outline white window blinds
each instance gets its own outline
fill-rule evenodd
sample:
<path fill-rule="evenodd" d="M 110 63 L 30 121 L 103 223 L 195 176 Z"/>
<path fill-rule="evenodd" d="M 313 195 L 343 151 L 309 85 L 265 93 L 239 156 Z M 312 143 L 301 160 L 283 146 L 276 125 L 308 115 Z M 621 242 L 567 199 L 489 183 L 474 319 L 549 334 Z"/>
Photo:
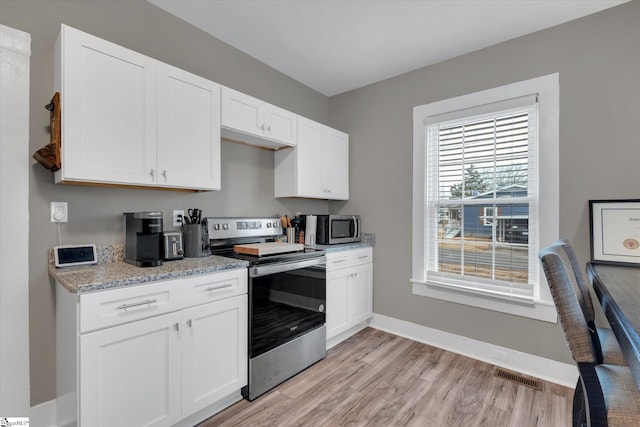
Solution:
<path fill-rule="evenodd" d="M 426 130 L 424 247 L 426 284 L 532 303 L 537 280 L 536 237 L 538 199 L 537 184 L 537 120 L 536 95 L 530 95 L 429 117 L 425 121 Z"/>

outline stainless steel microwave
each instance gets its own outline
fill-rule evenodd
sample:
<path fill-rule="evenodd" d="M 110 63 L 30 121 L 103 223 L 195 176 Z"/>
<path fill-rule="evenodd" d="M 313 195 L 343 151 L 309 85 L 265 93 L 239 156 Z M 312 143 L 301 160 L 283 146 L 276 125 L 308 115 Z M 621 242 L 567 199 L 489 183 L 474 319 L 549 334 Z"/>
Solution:
<path fill-rule="evenodd" d="M 317 215 L 316 243 L 321 244 L 338 244 L 356 242 L 361 241 L 361 218 L 357 215 Z"/>

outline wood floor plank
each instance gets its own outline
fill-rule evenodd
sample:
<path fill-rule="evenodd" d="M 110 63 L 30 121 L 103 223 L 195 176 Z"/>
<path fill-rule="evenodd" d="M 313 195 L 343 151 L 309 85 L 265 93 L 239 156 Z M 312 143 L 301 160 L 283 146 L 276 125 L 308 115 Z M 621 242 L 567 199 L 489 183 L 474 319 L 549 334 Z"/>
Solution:
<path fill-rule="evenodd" d="M 487 426 L 541 427 L 570 425 L 573 390 L 556 384 L 544 382 L 544 391 L 539 391 L 494 376 L 495 366 L 371 328 L 366 328 L 330 350 L 326 358 L 252 402 L 241 401 L 203 422 L 199 427 L 275 426 L 280 427 L 316 426 L 383 427 L 408 426 Z"/>

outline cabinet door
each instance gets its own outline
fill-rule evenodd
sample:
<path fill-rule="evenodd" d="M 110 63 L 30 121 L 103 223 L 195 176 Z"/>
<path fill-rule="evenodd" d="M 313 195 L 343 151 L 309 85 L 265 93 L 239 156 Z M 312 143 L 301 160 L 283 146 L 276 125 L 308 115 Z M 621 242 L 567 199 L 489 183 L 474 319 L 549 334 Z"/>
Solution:
<path fill-rule="evenodd" d="M 183 311 L 184 331 L 182 369 L 182 398 L 183 418 L 195 412 L 240 389 L 247 384 L 247 339 L 247 294 L 191 308 Z"/>
<path fill-rule="evenodd" d="M 220 190 L 220 86 L 213 82 L 166 64 L 158 63 L 158 184 L 164 186 L 216 190 Z"/>
<path fill-rule="evenodd" d="M 272 105 L 266 104 L 264 112 L 265 136 L 274 139 L 291 146 L 295 146 L 297 142 L 297 115 L 291 112 Z"/>
<path fill-rule="evenodd" d="M 221 125 L 231 129 L 258 136 L 263 136 L 264 119 L 263 118 L 262 101 L 242 93 L 226 87 L 222 87 L 222 98 Z"/>
<path fill-rule="evenodd" d="M 323 190 L 322 171 L 322 160 L 323 125 L 309 120 L 300 118 L 298 122 L 298 141 L 296 149 L 297 156 L 296 161 L 297 195 L 303 197 L 326 198 L 326 194 Z"/>
<path fill-rule="evenodd" d="M 331 128 L 325 128 L 323 143 L 322 160 L 322 176 L 323 182 L 322 187 L 326 197 L 330 199 L 344 200 L 348 200 L 349 196 L 349 150 L 348 135 Z"/>
<path fill-rule="evenodd" d="M 62 105 L 62 169 L 61 180 L 72 181 L 97 181 L 111 183 L 154 185 L 156 175 L 156 60 L 69 27 L 63 26 L 61 37 L 62 71 L 61 99 Z"/>
<path fill-rule="evenodd" d="M 87 334 L 80 335 L 80 374 L 79 388 L 80 398 L 79 425 L 87 427 L 102 426 L 170 426 L 181 419 L 180 393 L 180 347 L 178 327 L 181 313 L 177 312 Z"/>
<path fill-rule="evenodd" d="M 342 272 L 328 276 L 326 286 L 326 332 L 327 340 L 349 328 L 347 303 L 348 299 L 347 292 L 347 284 L 348 276 L 346 270 L 342 270 Z"/>
<path fill-rule="evenodd" d="M 347 290 L 348 288 L 347 302 L 348 312 L 347 316 L 349 324 L 352 326 L 370 318 L 372 314 L 372 274 L 373 268 L 372 264 L 365 264 L 348 270 L 352 273 L 349 274 Z"/>

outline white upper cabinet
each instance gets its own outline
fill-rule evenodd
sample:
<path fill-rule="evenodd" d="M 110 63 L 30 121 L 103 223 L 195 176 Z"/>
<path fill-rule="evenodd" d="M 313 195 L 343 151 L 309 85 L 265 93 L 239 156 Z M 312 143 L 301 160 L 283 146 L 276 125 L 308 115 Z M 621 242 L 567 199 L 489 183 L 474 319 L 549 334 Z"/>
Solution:
<path fill-rule="evenodd" d="M 308 119 L 298 116 L 298 144 L 293 150 L 280 150 L 275 153 L 275 197 L 299 197 L 342 200 L 347 200 L 349 196 L 349 136 L 345 133 Z"/>
<path fill-rule="evenodd" d="M 174 187 L 187 188 L 196 187 L 202 189 L 221 189 L 220 140 L 220 85 L 167 64 L 158 63 L 158 158 L 159 184 Z"/>
<path fill-rule="evenodd" d="M 220 188 L 219 112 L 220 86 L 214 83 L 120 46 L 62 24 L 61 33 L 56 46 L 57 56 L 55 87 L 61 94 L 62 167 L 55 175 L 55 182 L 95 183 L 212 190 Z"/>
<path fill-rule="evenodd" d="M 232 140 L 274 149 L 296 145 L 297 137 L 297 115 L 293 113 L 232 89 L 223 86 L 222 91 L 222 109 L 221 116 L 222 136 Z"/>

